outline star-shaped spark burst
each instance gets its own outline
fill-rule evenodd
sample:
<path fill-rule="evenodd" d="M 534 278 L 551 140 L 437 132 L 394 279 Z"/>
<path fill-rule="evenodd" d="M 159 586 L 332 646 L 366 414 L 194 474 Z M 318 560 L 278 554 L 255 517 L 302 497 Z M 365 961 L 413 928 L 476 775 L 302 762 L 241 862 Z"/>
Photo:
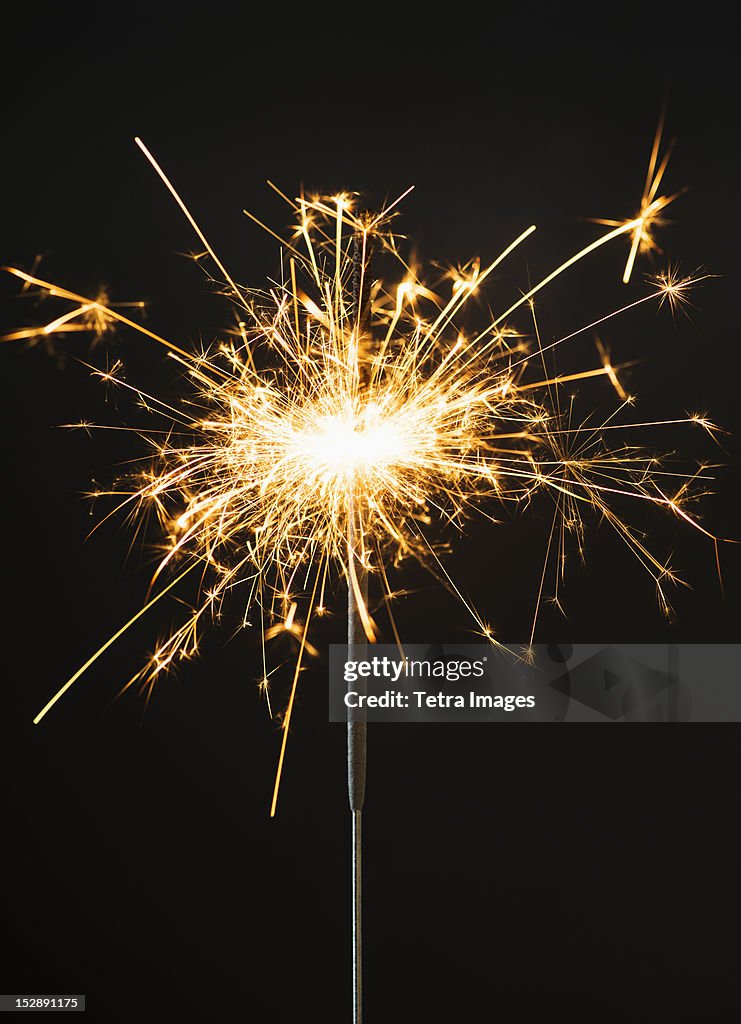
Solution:
<path fill-rule="evenodd" d="M 53 340 L 75 334 L 85 334 L 89 336 L 91 349 L 96 347 L 112 335 L 121 323 L 132 325 L 131 321 L 120 313 L 121 310 L 144 311 L 147 303 L 140 301 L 111 302 L 107 288 L 101 286 L 94 299 L 86 299 L 60 287 L 48 284 L 32 289 L 40 260 L 37 256 L 31 273 L 26 276 L 21 294 L 32 299 L 57 299 L 73 306 L 43 325 L 24 327 L 0 337 L 0 342 L 6 342 L 24 340 L 32 344 L 43 342 L 50 347 Z"/>
<path fill-rule="evenodd" d="M 659 120 L 650 155 L 644 187 L 639 207 L 635 217 L 629 220 L 619 220 L 596 218 L 589 218 L 594 223 L 614 227 L 630 227 L 628 234 L 630 239 L 630 247 L 622 279 L 626 284 L 630 281 L 638 254 L 643 253 L 663 254 L 656 240 L 656 231 L 669 223 L 663 215 L 667 207 L 687 190 L 682 188 L 670 194 L 658 195 L 674 146 L 673 140 L 660 158 L 661 145 L 663 134 L 665 117 L 663 113 Z"/>

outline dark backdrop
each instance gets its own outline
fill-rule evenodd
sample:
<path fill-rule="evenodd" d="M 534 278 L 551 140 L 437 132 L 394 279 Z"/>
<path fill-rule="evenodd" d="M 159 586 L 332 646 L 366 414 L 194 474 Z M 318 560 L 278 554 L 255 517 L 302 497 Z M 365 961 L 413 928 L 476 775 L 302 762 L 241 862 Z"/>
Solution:
<path fill-rule="evenodd" d="M 2 131 L 5 144 L 2 261 L 28 267 L 43 253 L 42 276 L 86 294 L 107 283 L 114 299 L 147 298 L 149 326 L 184 345 L 215 337 L 229 313 L 182 254 L 196 247 L 189 228 L 131 140 L 139 133 L 161 160 L 236 279 L 257 286 L 277 268 L 275 245 L 240 214 L 245 205 L 280 229 L 285 212 L 267 187 L 363 190 L 372 204 L 416 184 L 399 224 L 425 258 L 457 261 L 493 255 L 531 221 L 540 229 L 497 284 L 511 294 L 596 235 L 585 216 L 629 216 L 637 204 L 659 108 L 668 94 L 668 135 L 678 138 L 666 185 L 688 187 L 660 240 L 670 256 L 720 276 L 697 291 L 689 320 L 644 306 L 603 331 L 617 356 L 650 355 L 629 379 L 647 419 L 704 410 L 738 436 L 738 91 L 728 27 L 701 7 L 687 24 L 659 10 L 631 18 L 617 5 L 602 5 L 600 16 L 485 15 L 453 8 L 439 17 L 364 8 L 360 22 L 320 11 L 158 13 L 143 5 L 62 13 L 43 7 L 6 19 Z M 106 510 L 81 500 L 92 479 L 111 481 L 117 465 L 142 451 L 128 435 L 54 430 L 82 418 L 107 423 L 143 421 L 124 394 L 107 394 L 76 359 L 125 358 L 131 380 L 174 396 L 180 385 L 160 350 L 130 336 L 92 354 L 69 339 L 55 354 L 3 345 L 5 595 L 3 926 L 3 992 L 85 992 L 95 1020 L 153 1020 L 192 1009 L 198 1019 L 345 1020 L 349 1018 L 349 855 L 342 727 L 327 725 L 324 670 L 306 672 L 295 715 L 278 818 L 266 817 L 279 738 L 255 689 L 258 645 L 244 633 L 227 645 L 229 625 L 206 641 L 203 657 L 160 686 L 146 711 L 137 697 L 113 698 L 157 639 L 154 621 L 135 629 L 35 729 L 30 720 L 52 692 L 138 606 L 146 585 L 146 557 L 127 554 L 131 535 L 118 523 L 84 537 Z M 544 1020 L 555 1014 L 630 1021 L 725 1020 L 737 1000 L 738 941 L 726 925 L 738 915 L 737 725 L 600 727 L 387 726 L 372 729 L 366 824 L 367 1020 Z M 730 642 L 739 640 L 739 549 L 724 545 L 725 600 L 715 575 L 712 545 L 677 521 L 659 517 L 644 524 L 690 586 L 675 593 L 676 625 L 661 620 L 650 581 L 604 528 L 592 522 L 588 565 L 568 577 L 565 621 L 546 609 L 537 637 L 544 640 Z M 456 572 L 506 641 L 526 636 L 549 519 L 545 505 L 497 530 L 472 524 L 456 558 Z M 619 284 L 626 247 L 619 242 L 541 296 L 540 328 L 554 338 L 642 291 Z M 420 576 L 417 593 L 398 608 L 401 631 L 409 640 L 467 640 L 469 623 L 461 609 Z M 725 468 L 702 508 L 706 526 L 737 537 L 738 470 Z M 738 441 L 720 453 L 700 432 L 655 433 L 656 445 L 732 464 Z M 32 313 L 11 279 L 3 281 L 3 320 L 17 327 Z M 582 366 L 595 350 L 589 336 L 564 355 L 565 369 Z M 342 640 L 340 615 L 321 640 Z M 584 393 L 599 405 L 602 384 Z"/>

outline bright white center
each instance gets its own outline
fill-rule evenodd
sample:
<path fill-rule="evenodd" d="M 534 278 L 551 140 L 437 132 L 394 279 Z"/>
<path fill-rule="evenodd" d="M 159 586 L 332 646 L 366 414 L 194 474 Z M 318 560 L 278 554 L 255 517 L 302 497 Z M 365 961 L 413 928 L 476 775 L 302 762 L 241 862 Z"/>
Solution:
<path fill-rule="evenodd" d="M 297 439 L 301 456 L 319 473 L 351 477 L 367 469 L 377 468 L 401 461 L 408 452 L 409 440 L 393 419 L 384 419 L 367 409 L 362 419 L 352 414 L 321 416 L 311 428 L 301 433 Z"/>

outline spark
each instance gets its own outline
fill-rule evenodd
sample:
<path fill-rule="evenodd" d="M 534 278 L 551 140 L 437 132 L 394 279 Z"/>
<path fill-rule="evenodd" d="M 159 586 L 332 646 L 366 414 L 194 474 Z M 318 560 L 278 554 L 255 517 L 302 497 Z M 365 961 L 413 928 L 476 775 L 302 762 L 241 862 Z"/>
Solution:
<path fill-rule="evenodd" d="M 480 298 L 487 278 L 532 236 L 530 225 L 485 264 L 476 258 L 435 284 L 403 259 L 391 227 L 400 196 L 371 218 L 352 194 L 286 197 L 294 223 L 290 243 L 268 227 L 288 255 L 288 269 L 262 291 L 237 286 L 150 151 L 136 140 L 195 230 L 237 312 L 237 328 L 211 349 L 188 352 L 118 311 L 14 268 L 6 268 L 28 286 L 73 305 L 45 328 L 55 334 L 91 313 L 121 323 L 161 345 L 187 370 L 188 394 L 170 405 L 123 379 L 117 368 L 96 373 L 110 386 L 127 389 L 161 422 L 145 433 L 154 453 L 151 464 L 122 478 L 116 489 L 117 509 L 136 522 L 154 516 L 162 536 L 160 555 L 144 605 L 57 692 L 33 720 L 38 723 L 70 687 L 135 622 L 186 577 L 198 580 L 198 597 L 142 669 L 127 683 L 150 695 L 155 682 L 178 661 L 195 656 L 205 623 L 219 618 L 225 600 L 239 601 L 243 628 L 260 619 L 264 670 L 259 684 L 270 709 L 268 651 L 273 644 L 294 645 L 294 673 L 288 704 L 280 719 L 283 736 L 271 812 L 275 807 L 296 691 L 305 658 L 319 655 L 311 633 L 338 587 L 353 587 L 367 638 L 372 642 L 388 629 L 399 639 L 391 606 L 404 587 L 389 585 L 386 568 L 417 560 L 469 610 L 477 633 L 495 643 L 496 630 L 468 601 L 449 563 L 449 531 L 460 533 L 476 511 L 496 523 L 495 506 L 525 510 L 539 493 L 550 496 L 554 512 L 533 620 L 532 643 L 552 552 L 556 562 L 556 591 L 551 599 L 558 608 L 569 536 L 584 556 L 585 516 L 589 511 L 610 525 L 654 580 L 660 605 L 669 614 L 666 586 L 674 575 L 615 508 L 615 500 L 632 499 L 670 512 L 712 537 L 685 509 L 695 477 L 680 485 L 654 452 L 637 444 L 606 443 L 630 401 L 606 348 L 598 340 L 599 364 L 564 373 L 548 370 L 545 354 L 623 312 L 650 302 L 683 303 L 695 280 L 668 274 L 648 283 L 645 295 L 554 342 L 542 344 L 532 299 L 553 280 L 615 238 L 645 238 L 668 157 L 656 168 L 656 141 L 642 211 L 576 253 L 517 298 L 502 298 L 484 326 L 469 336 L 456 321 L 473 297 Z M 574 421 L 574 404 L 564 385 L 605 379 L 620 403 L 605 421 Z M 359 268 L 370 296 L 367 324 L 354 301 L 359 251 L 378 254 L 371 275 L 365 256 Z M 385 589 L 376 611 L 361 595 L 356 564 Z M 510 318 L 524 306 L 534 321 L 535 343 Z M 713 434 L 714 426 L 699 413 L 686 419 Z"/>
<path fill-rule="evenodd" d="M 685 310 L 692 305 L 689 297 L 696 285 L 703 281 L 716 276 L 698 271 L 691 275 L 682 276 L 677 265 L 669 265 L 665 271 L 653 275 L 649 279 L 661 292 L 660 306 L 667 302 L 673 314 L 680 310 Z"/>
<path fill-rule="evenodd" d="M 13 268 L 1 268 L 22 278 L 24 283 L 20 294 L 35 296 L 41 295 L 61 299 L 72 299 L 73 307 L 41 326 L 25 327 L 0 336 L 0 342 L 26 340 L 33 343 L 42 340 L 49 342 L 53 337 L 77 333 L 84 333 L 90 336 L 92 349 L 112 335 L 121 319 L 116 312 L 123 309 L 145 311 L 147 303 L 139 301 L 112 302 L 107 289 L 101 286 L 95 298 L 89 300 L 43 282 L 38 282 L 34 275 L 39 261 L 37 257 L 31 273 L 26 274 Z M 30 287 L 37 283 L 37 293 L 32 292 Z"/>
<path fill-rule="evenodd" d="M 629 283 L 639 253 L 663 253 L 656 240 L 656 231 L 668 223 L 663 215 L 665 209 L 687 190 L 682 188 L 670 194 L 658 195 L 674 146 L 673 140 L 660 158 L 665 117 L 663 112 L 658 123 L 649 159 L 645 183 L 638 210 L 634 218 L 625 221 L 597 218 L 589 218 L 594 223 L 618 228 L 630 226 L 630 247 L 623 274 L 623 283 Z"/>

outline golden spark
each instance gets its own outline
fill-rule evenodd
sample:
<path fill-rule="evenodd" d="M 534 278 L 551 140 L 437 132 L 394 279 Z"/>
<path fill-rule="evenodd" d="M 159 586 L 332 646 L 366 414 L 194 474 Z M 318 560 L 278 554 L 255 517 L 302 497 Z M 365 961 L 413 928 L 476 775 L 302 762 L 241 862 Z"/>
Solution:
<path fill-rule="evenodd" d="M 590 218 L 591 222 L 607 226 L 629 228 L 630 247 L 622 279 L 626 285 L 630 280 L 638 254 L 647 252 L 661 254 L 662 250 L 656 241 L 656 229 L 664 226 L 668 223 L 662 212 L 687 190 L 682 188 L 668 195 L 658 195 L 674 146 L 673 140 L 660 159 L 661 145 L 664 128 L 665 116 L 662 112 L 656 131 L 649 159 L 644 187 L 638 211 L 631 221 L 621 221 L 609 219 Z"/>
<path fill-rule="evenodd" d="M 74 306 L 41 326 L 26 327 L 8 333 L 0 338 L 0 342 L 24 340 L 34 343 L 42 340 L 48 342 L 54 338 L 76 333 L 87 333 L 91 339 L 91 348 L 96 346 L 113 333 L 118 323 L 131 323 L 116 311 L 127 309 L 144 311 L 147 303 L 140 301 L 111 302 L 107 288 L 101 287 L 94 299 L 86 299 L 58 286 L 45 285 L 35 292 L 30 289 L 36 279 L 28 274 L 21 293 L 28 297 L 43 297 L 71 301 Z M 39 262 L 37 257 L 33 271 Z"/>
<path fill-rule="evenodd" d="M 338 585 L 354 589 L 367 638 L 374 641 L 385 627 L 397 636 L 391 608 L 402 587 L 391 585 L 390 570 L 410 558 L 428 568 L 468 609 L 480 635 L 493 641 L 493 630 L 468 601 L 448 564 L 442 526 L 460 531 L 470 515 L 504 504 L 524 510 L 538 492 L 550 495 L 554 507 L 548 549 L 537 591 L 531 641 L 544 592 L 547 569 L 555 556 L 556 605 L 570 537 L 583 552 L 586 512 L 594 512 L 612 527 L 654 580 L 661 606 L 669 613 L 666 585 L 675 578 L 669 567 L 650 551 L 641 532 L 617 515 L 615 498 L 661 507 L 712 537 L 686 510 L 690 489 L 704 474 L 681 479 L 652 452 L 638 444 L 609 445 L 613 430 L 636 430 L 651 424 L 619 421 L 632 401 L 607 350 L 600 342 L 595 365 L 562 375 L 549 370 L 545 353 L 639 305 L 683 299 L 691 283 L 669 275 L 649 283 L 645 295 L 554 342 L 542 343 L 533 300 L 551 281 L 604 245 L 624 236 L 633 240 L 625 279 L 667 200 L 655 198 L 669 155 L 657 166 L 660 131 L 652 155 L 641 211 L 631 222 L 608 222 L 611 230 L 569 258 L 521 296 L 502 303 L 480 330 L 465 334 L 457 320 L 501 264 L 531 237 L 536 227 L 528 226 L 488 263 L 473 261 L 434 284 L 403 259 L 391 227 L 398 199 L 373 216 L 359 210 L 354 195 L 286 197 L 295 226 L 289 241 L 267 228 L 282 244 L 282 275 L 261 291 L 237 286 L 150 152 L 138 143 L 181 208 L 215 266 L 214 274 L 238 310 L 238 328 L 210 350 L 187 351 L 128 318 L 117 307 L 73 293 L 16 268 L 5 268 L 30 286 L 73 307 L 41 329 L 48 334 L 88 322 L 123 324 L 163 346 L 187 372 L 192 392 L 172 406 L 109 371 L 106 382 L 131 391 L 164 425 L 145 434 L 155 453 L 150 467 L 124 479 L 111 491 L 121 512 L 155 516 L 164 544 L 143 606 L 56 692 L 35 718 L 36 723 L 123 633 L 189 576 L 199 580 L 199 599 L 126 687 L 137 685 L 149 696 L 157 679 L 175 663 L 196 654 L 204 624 L 219 615 L 225 599 L 239 601 L 243 626 L 261 629 L 263 664 L 259 687 L 269 701 L 269 645 L 279 637 L 290 637 L 296 648 L 290 696 L 281 719 L 282 746 L 272 803 L 273 813 L 298 681 L 306 657 L 318 653 L 311 641 L 312 623 L 325 614 Z M 605 422 L 576 422 L 566 385 L 603 376 L 619 402 Z M 356 565 L 366 572 L 389 621 L 384 628 L 361 595 Z M 696 423 L 714 436 L 715 426 L 695 414 L 673 422 Z M 526 332 L 510 324 L 518 309 L 530 318 Z M 357 295 L 369 295 L 366 318 Z"/>

